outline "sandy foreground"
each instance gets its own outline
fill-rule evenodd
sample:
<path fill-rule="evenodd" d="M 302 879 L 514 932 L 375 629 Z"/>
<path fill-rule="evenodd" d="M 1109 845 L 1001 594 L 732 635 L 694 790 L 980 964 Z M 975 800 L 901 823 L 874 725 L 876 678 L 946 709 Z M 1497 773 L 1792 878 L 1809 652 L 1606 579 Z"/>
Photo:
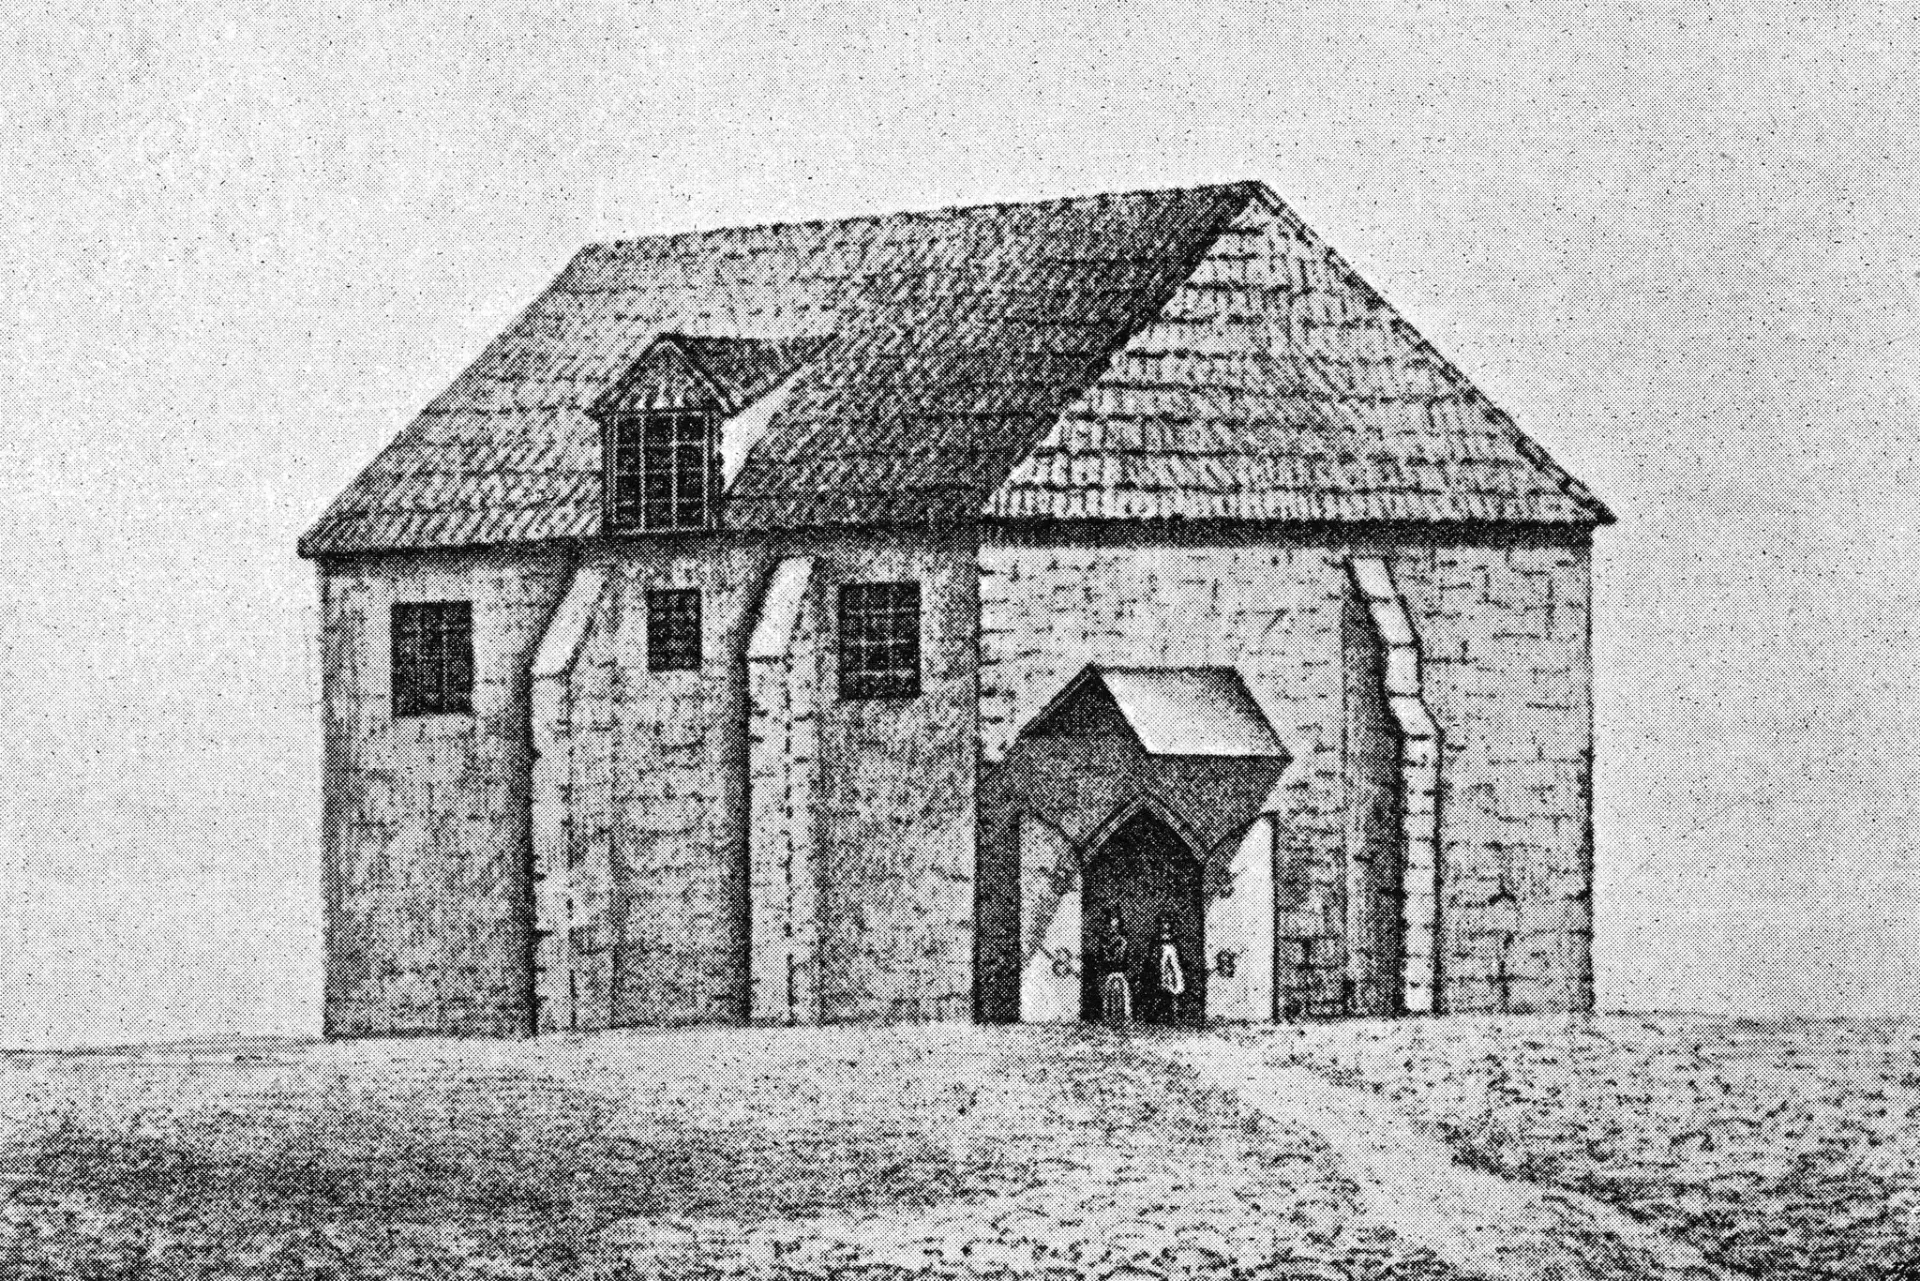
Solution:
<path fill-rule="evenodd" d="M 1228 1277 L 1553 1279 L 1920 1276 L 1920 1032 L 1905 1024 L 1716 1024 L 1698 1020 L 1504 1018 L 1356 1024 L 1131 1037 L 1048 1028 L 714 1029 L 504 1042 L 228 1043 L 115 1052 L 0 1055 L 0 1278 Z"/>

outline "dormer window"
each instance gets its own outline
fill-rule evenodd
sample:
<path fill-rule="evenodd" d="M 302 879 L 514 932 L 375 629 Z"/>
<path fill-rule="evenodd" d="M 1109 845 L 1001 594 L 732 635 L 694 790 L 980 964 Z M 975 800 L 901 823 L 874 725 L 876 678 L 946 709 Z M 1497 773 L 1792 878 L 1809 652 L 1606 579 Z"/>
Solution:
<path fill-rule="evenodd" d="M 719 525 L 721 497 L 792 388 L 797 372 L 825 348 L 827 338 L 762 339 L 662 333 L 585 408 L 601 428 L 604 465 L 604 518 L 606 530 L 617 533 L 704 530 Z"/>
<path fill-rule="evenodd" d="M 622 531 L 700 530 L 712 527 L 719 493 L 719 472 L 715 414 L 705 410 L 681 409 L 622 410 L 610 416 L 607 431 L 608 527 Z"/>

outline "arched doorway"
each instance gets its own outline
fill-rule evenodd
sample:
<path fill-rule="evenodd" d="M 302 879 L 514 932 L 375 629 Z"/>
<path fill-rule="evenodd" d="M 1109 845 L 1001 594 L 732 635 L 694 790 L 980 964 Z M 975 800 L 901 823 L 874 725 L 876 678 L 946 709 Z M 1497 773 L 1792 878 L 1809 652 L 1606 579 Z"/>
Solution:
<path fill-rule="evenodd" d="M 1082 1018 L 1088 1021 L 1100 1021 L 1104 946 L 1111 918 L 1117 916 L 1127 944 L 1126 953 L 1134 1019 L 1154 1023 L 1199 1023 L 1205 1018 L 1206 975 L 1202 865 L 1185 840 L 1165 821 L 1142 809 L 1123 822 L 1085 862 L 1082 911 Z M 1161 923 L 1166 923 L 1180 957 L 1186 992 L 1176 999 L 1166 995 L 1159 980 Z"/>

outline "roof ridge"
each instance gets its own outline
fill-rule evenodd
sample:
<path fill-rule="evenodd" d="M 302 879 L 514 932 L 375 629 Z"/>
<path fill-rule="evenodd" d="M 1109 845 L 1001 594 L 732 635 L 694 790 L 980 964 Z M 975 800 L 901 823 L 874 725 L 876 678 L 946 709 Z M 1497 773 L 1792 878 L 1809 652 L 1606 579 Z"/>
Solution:
<path fill-rule="evenodd" d="M 587 246 L 342 492 L 300 543 L 305 556 L 592 537 L 601 526 L 601 442 L 589 410 L 626 378 L 649 343 L 705 395 L 750 402 L 770 376 L 811 363 L 729 487 L 728 523 L 742 529 L 956 521 L 1051 512 L 1077 518 L 1219 513 L 1242 518 L 1529 520 L 1590 523 L 1604 511 L 1260 180 L 1244 180 L 681 232 Z M 1298 337 L 1329 348 L 1311 360 L 1289 335 L 1268 335 L 1246 375 L 1210 364 L 1141 371 L 1172 382 L 1163 410 L 1189 409 L 1191 429 L 1122 428 L 1154 444 L 1112 480 L 1167 496 L 1108 508 L 1087 498 L 1079 481 L 1035 473 L 1038 489 L 1067 500 L 992 502 L 1083 394 L 1105 375 L 1212 253 L 1242 254 L 1237 232 L 1267 218 L 1306 237 L 1297 252 L 1325 260 L 1323 285 L 1395 325 Z M 1243 386 L 1292 397 L 1278 414 L 1274 450 L 1306 424 L 1336 444 L 1380 437 L 1383 471 L 1316 457 L 1255 474 L 1204 454 L 1214 428 L 1181 402 L 1188 382 L 1209 414 L 1237 411 Z M 1373 396 L 1428 388 L 1426 420 Z M 1379 344 L 1406 353 L 1406 371 L 1372 350 Z"/>
<path fill-rule="evenodd" d="M 988 212 L 1059 207 L 1108 200 L 1207 193 L 1257 194 L 1269 199 L 1278 199 L 1263 180 L 1250 178 L 1211 183 L 1097 192 L 1027 200 L 998 200 L 881 213 L 733 224 L 587 242 L 579 251 L 582 255 L 598 250 L 607 250 L 732 234 L 785 231 L 834 226 L 849 227 L 896 221 L 932 221 Z"/>

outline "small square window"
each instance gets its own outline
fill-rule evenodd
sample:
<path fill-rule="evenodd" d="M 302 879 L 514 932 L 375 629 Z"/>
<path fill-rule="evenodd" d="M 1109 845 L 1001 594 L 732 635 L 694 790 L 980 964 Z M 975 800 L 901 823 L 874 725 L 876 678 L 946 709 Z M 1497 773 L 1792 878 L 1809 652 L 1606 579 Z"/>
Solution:
<path fill-rule="evenodd" d="M 842 586 L 839 596 L 839 685 L 842 698 L 910 697 L 920 692 L 920 594 L 917 582 L 854 584 Z"/>
<path fill-rule="evenodd" d="M 471 602 L 404 602 L 393 606 L 391 620 L 391 666 L 393 715 L 471 714 L 474 671 Z"/>
<path fill-rule="evenodd" d="M 702 651 L 701 593 L 695 588 L 651 589 L 647 594 L 647 663 L 650 671 L 698 671 L 701 665 Z"/>

